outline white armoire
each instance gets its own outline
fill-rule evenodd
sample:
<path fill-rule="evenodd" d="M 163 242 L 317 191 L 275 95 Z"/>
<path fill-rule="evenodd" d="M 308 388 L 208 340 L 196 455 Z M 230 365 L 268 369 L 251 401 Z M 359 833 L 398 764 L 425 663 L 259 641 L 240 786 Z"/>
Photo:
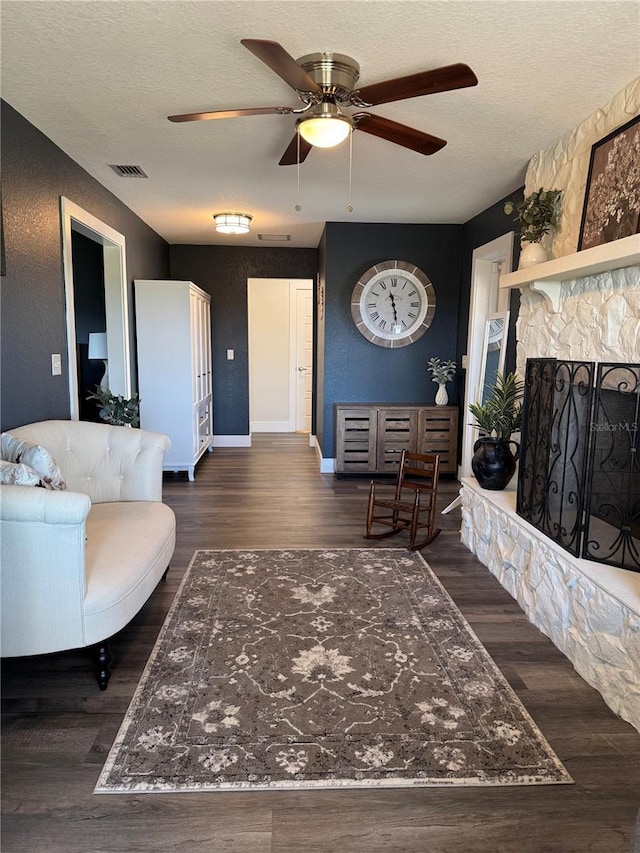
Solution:
<path fill-rule="evenodd" d="M 187 470 L 190 481 L 194 479 L 195 465 L 206 450 L 212 450 L 213 436 L 210 296 L 192 283 L 187 281 L 135 280 L 135 296 L 140 424 L 142 428 L 167 434 L 171 440 L 171 446 L 165 455 L 164 470 L 176 471 Z"/>

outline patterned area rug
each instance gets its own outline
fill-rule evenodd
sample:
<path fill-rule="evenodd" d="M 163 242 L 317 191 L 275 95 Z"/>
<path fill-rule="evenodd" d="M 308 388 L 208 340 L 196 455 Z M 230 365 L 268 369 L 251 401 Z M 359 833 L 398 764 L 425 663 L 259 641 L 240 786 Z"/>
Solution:
<path fill-rule="evenodd" d="M 573 781 L 421 555 L 398 549 L 343 549 L 335 550 L 196 551 L 95 789 L 97 793 L 365 786 L 495 785 L 569 783 Z"/>

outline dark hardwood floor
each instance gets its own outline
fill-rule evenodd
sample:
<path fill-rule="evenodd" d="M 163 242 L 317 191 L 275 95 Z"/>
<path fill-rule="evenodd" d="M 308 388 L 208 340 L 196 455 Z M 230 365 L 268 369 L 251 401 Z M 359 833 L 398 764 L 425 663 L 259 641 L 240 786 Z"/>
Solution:
<path fill-rule="evenodd" d="M 86 650 L 3 661 L 2 850 L 6 853 L 165 853 L 436 853 L 627 853 L 640 798 L 640 734 L 615 716 L 552 644 L 529 623 L 518 606 L 483 566 L 459 542 L 460 510 L 439 518 L 444 531 L 424 555 L 576 781 L 570 786 L 489 787 L 185 794 L 93 795 L 92 790 L 182 576 L 195 549 L 377 546 L 363 539 L 368 485 L 365 480 L 340 479 L 318 473 L 318 463 L 306 436 L 258 435 L 251 449 L 218 449 L 203 460 L 192 483 L 183 475 L 167 475 L 164 496 L 178 516 L 178 541 L 171 571 L 133 622 L 113 640 L 115 667 L 107 693 L 98 691 Z M 456 480 L 441 480 L 439 506 L 444 507 L 458 493 Z"/>

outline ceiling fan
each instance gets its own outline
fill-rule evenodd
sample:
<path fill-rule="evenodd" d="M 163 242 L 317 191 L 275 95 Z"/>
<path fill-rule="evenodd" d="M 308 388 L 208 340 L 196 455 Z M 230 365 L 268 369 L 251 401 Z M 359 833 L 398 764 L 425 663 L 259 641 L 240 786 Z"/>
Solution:
<path fill-rule="evenodd" d="M 328 52 L 311 53 L 296 60 L 277 42 L 244 38 L 241 43 L 296 91 L 303 105 L 296 109 L 285 106 L 222 110 L 169 116 L 169 121 L 178 122 L 232 118 L 265 114 L 300 115 L 296 127 L 297 131 L 278 164 L 290 165 L 305 161 L 312 147 L 332 147 L 348 137 L 352 130 L 359 130 L 426 155 L 435 153 L 446 145 L 445 140 L 380 116 L 366 112 L 344 113 L 342 107 L 363 108 L 400 100 L 477 85 L 477 77 L 467 65 L 458 63 L 355 89 L 361 71 L 358 63 L 346 55 Z"/>

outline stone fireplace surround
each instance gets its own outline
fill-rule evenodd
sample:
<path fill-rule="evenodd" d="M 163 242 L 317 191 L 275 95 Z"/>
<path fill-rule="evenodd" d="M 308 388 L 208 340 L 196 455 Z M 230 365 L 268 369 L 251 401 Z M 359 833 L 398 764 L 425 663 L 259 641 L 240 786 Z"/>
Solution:
<path fill-rule="evenodd" d="M 516 492 L 514 480 L 505 491 L 490 492 L 481 488 L 473 478 L 462 480 L 462 541 L 497 578 L 506 590 L 516 599 L 528 617 L 570 660 L 579 674 L 600 692 L 613 711 L 640 730 L 640 574 L 574 557 L 515 513 Z"/>
<path fill-rule="evenodd" d="M 486 565 L 523 608 L 529 619 L 571 660 L 579 674 L 600 692 L 613 711 L 640 730 L 640 574 L 573 557 L 515 514 L 516 480 L 503 492 L 485 491 L 471 478 L 462 481 L 462 541 Z M 523 376 L 527 357 L 540 357 L 601 362 L 640 363 L 640 237 L 625 238 L 620 252 L 613 243 L 601 254 L 623 255 L 609 263 L 595 263 L 592 270 L 584 269 L 587 253 L 575 253 L 592 144 L 640 113 L 640 77 L 579 126 L 548 149 L 533 157 L 526 172 L 525 195 L 541 187 L 563 190 L 561 225 L 551 247 L 552 260 L 545 270 L 561 281 L 551 287 L 521 287 L 521 306 L 517 322 L 517 371 Z M 522 286 L 522 272 L 505 275 L 500 287 Z M 555 276 L 556 267 L 562 267 L 562 276 Z M 526 271 L 534 281 L 535 268 Z"/>

